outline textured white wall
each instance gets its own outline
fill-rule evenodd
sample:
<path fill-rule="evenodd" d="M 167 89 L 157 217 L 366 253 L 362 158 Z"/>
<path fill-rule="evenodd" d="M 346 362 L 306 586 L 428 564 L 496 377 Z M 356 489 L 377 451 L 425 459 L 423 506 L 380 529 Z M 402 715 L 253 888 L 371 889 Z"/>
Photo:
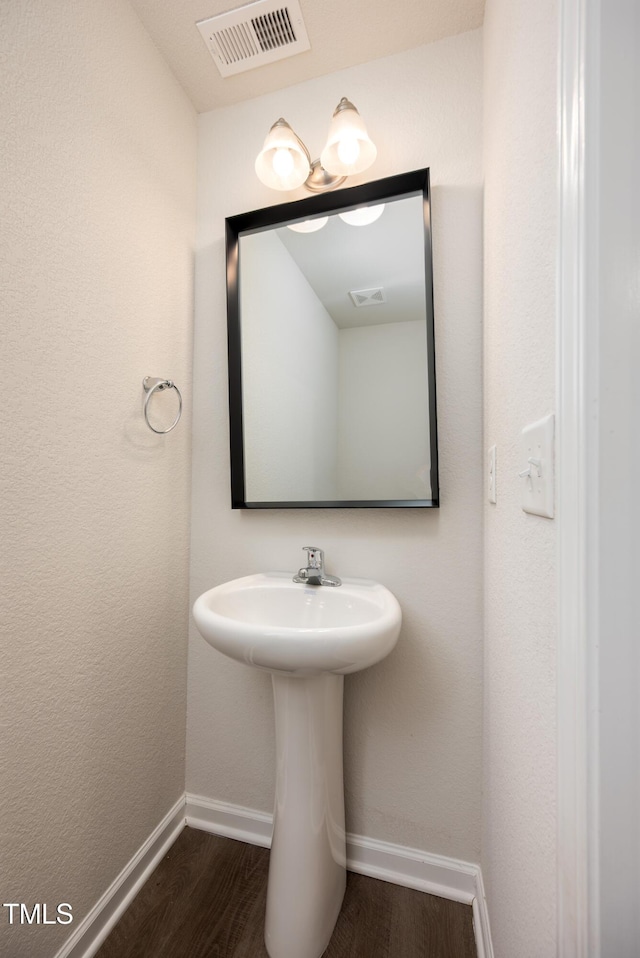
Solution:
<path fill-rule="evenodd" d="M 32 1 L 0 5 L 2 149 L 0 153 L 3 282 L 0 300 L 3 377 L 0 475 L 2 647 L 2 901 L 72 903 L 73 926 L 12 926 L 0 921 L 0 952 L 13 958 L 50 958 L 181 794 L 184 786 L 192 283 L 195 212 L 195 114 L 125 0 L 67 0 L 62 4 Z M 173 377 L 185 392 L 183 421 L 169 437 L 154 437 L 141 418 L 141 380 L 147 374 Z"/>
<path fill-rule="evenodd" d="M 519 434 L 523 426 L 555 410 L 555 318 L 557 227 L 557 71 L 558 3 L 554 0 L 533 4 L 523 0 L 488 0 L 485 23 L 485 329 L 484 344 L 485 446 L 497 444 L 497 505 L 485 505 L 485 701 L 483 871 L 486 881 L 496 958 L 548 958 L 555 953 L 555 779 L 556 530 L 554 521 L 524 514 L 521 505 Z"/>
<path fill-rule="evenodd" d="M 194 368 L 194 442 L 192 578 L 193 597 L 216 583 L 260 570 L 296 570 L 302 560 L 301 546 L 314 543 L 326 550 L 328 572 L 379 579 L 393 590 L 403 607 L 404 624 L 398 647 L 385 662 L 346 681 L 345 730 L 347 826 L 351 831 L 467 859 L 478 859 L 480 834 L 482 684 L 481 209 L 482 37 L 477 31 L 310 82 L 200 117 L 199 207 Z M 380 152 L 368 179 L 428 166 L 432 167 L 436 337 L 442 494 L 441 510 L 328 510 L 243 512 L 230 510 L 225 307 L 224 217 L 291 198 L 268 191 L 256 179 L 252 163 L 271 124 L 282 114 L 316 154 L 323 144 L 332 111 L 342 95 L 349 95 L 360 109 Z M 193 793 L 271 811 L 273 799 L 273 725 L 270 678 L 216 654 L 193 630 L 190 644 L 187 787 Z"/>

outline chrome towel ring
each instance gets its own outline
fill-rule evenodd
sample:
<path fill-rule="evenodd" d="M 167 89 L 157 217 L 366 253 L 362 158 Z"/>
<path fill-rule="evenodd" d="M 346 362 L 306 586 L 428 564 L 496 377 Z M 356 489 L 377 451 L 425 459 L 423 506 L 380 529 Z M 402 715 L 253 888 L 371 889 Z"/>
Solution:
<path fill-rule="evenodd" d="M 143 387 L 146 393 L 143 405 L 143 412 L 146 423 L 153 432 L 159 434 L 165 434 L 173 430 L 180 419 L 182 411 L 182 397 L 180 391 L 173 381 L 165 379 L 154 378 L 148 376 L 143 379 Z M 165 389 L 175 389 L 178 396 L 179 403 L 178 410 L 176 417 L 172 424 L 167 429 L 156 429 L 150 422 L 148 416 L 148 405 L 152 395 L 156 390 L 161 391 Z"/>

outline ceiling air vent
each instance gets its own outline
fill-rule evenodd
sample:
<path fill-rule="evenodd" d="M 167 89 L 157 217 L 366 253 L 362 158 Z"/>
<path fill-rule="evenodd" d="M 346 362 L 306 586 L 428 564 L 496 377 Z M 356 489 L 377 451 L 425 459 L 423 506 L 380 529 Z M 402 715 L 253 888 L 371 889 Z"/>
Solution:
<path fill-rule="evenodd" d="M 255 0 L 257 1 L 231 11 L 200 21 L 196 24 L 221 75 L 225 78 L 311 49 L 298 0 L 279 0 Z"/>
<path fill-rule="evenodd" d="M 371 289 L 353 290 L 348 293 L 355 307 L 360 307 L 376 305 L 387 302 L 382 288 L 373 288 Z"/>

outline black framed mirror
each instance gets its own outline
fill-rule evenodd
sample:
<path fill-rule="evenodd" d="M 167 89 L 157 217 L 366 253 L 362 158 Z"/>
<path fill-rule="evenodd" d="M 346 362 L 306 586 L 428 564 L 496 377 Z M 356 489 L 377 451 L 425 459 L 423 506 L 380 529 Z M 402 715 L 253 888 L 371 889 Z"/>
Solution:
<path fill-rule="evenodd" d="M 233 508 L 331 508 L 437 507 L 439 503 L 431 226 L 429 171 L 425 169 L 236 216 L 226 219 L 231 486 Z"/>

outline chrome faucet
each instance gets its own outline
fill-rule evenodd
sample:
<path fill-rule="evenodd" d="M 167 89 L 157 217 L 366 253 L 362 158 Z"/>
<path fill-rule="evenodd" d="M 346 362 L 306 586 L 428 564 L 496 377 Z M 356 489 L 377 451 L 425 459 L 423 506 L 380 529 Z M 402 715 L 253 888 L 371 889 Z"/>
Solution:
<path fill-rule="evenodd" d="M 337 577 L 326 575 L 324 571 L 324 555 L 323 551 L 315 547 L 302 547 L 308 553 L 308 565 L 301 568 L 293 578 L 293 582 L 319 586 L 341 586 L 341 580 Z"/>

